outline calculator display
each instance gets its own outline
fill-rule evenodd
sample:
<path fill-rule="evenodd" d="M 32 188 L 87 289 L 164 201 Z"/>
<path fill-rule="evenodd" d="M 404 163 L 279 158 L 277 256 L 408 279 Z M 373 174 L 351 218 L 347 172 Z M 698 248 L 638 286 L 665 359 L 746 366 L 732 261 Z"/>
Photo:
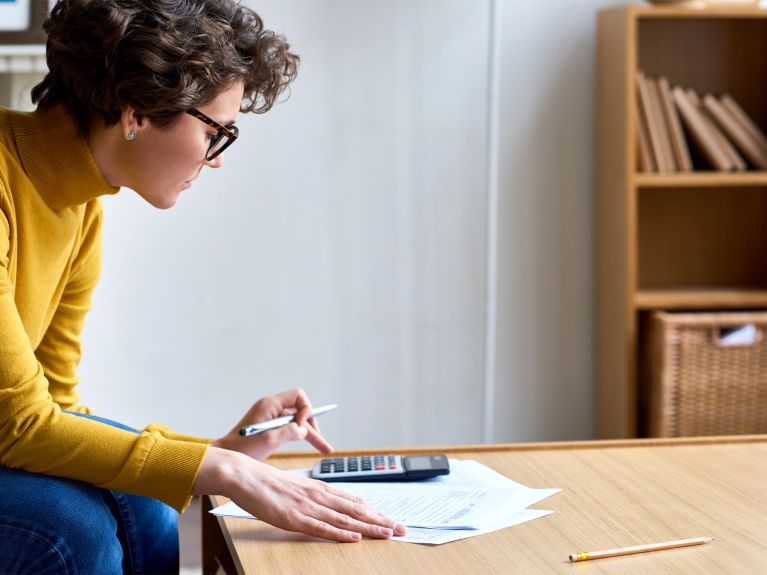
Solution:
<path fill-rule="evenodd" d="M 419 470 L 428 469 L 432 468 L 431 460 L 431 456 L 427 455 L 420 455 L 416 456 L 408 456 L 407 461 L 407 465 L 408 469 L 415 470 Z"/>

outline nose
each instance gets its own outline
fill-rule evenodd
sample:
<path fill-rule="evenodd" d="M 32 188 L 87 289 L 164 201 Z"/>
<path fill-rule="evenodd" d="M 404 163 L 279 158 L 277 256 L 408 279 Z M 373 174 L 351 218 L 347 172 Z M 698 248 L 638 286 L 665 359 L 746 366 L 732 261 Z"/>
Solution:
<path fill-rule="evenodd" d="M 223 165 L 224 157 L 223 152 L 216 157 L 211 160 L 205 160 L 204 164 L 209 167 L 214 168 L 219 168 Z"/>

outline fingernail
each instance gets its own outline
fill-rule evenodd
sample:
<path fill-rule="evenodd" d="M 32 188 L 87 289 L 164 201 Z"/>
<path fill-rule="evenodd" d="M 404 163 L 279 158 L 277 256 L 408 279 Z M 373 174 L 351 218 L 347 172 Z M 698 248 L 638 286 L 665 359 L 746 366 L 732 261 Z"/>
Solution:
<path fill-rule="evenodd" d="M 389 528 L 382 527 L 381 526 L 380 531 L 386 538 L 393 536 L 393 530 Z"/>

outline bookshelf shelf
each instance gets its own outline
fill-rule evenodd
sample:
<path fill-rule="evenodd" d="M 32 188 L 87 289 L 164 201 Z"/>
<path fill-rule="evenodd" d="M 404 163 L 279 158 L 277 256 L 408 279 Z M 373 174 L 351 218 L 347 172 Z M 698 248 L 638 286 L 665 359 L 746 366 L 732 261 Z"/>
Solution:
<path fill-rule="evenodd" d="M 655 310 L 694 310 L 767 309 L 767 171 L 698 171 L 654 173 L 640 172 L 637 166 L 640 114 L 637 92 L 642 80 L 637 71 L 653 78 L 667 78 L 671 84 L 696 88 L 701 94 L 730 95 L 763 132 L 767 126 L 767 9 L 722 6 L 704 9 L 631 5 L 601 10 L 598 16 L 597 82 L 598 108 L 598 433 L 601 438 L 637 437 L 643 430 L 640 412 L 642 345 L 646 315 Z"/>
<path fill-rule="evenodd" d="M 704 288 L 696 289 L 641 289 L 635 295 L 634 303 L 637 309 L 642 310 L 669 309 L 739 309 L 762 308 L 767 307 L 767 286 L 763 289 Z"/>
<path fill-rule="evenodd" d="M 634 183 L 639 188 L 676 188 L 691 187 L 695 188 L 704 187 L 708 188 L 721 187 L 735 188 L 742 187 L 767 187 L 767 172 L 726 173 L 720 172 L 692 172 L 690 173 L 662 174 L 651 174 L 643 173 L 634 175 Z"/>

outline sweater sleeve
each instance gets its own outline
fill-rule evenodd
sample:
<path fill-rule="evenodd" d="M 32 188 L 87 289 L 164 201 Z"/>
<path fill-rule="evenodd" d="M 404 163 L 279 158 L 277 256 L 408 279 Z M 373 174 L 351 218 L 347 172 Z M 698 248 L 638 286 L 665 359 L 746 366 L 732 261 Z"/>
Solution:
<path fill-rule="evenodd" d="M 32 472 L 80 480 L 103 488 L 154 497 L 181 511 L 188 504 L 195 478 L 207 448 L 205 443 L 176 438 L 160 429 L 148 429 L 138 435 L 99 422 L 63 412 L 50 393 L 52 389 L 66 405 L 76 402 L 74 369 L 79 359 L 79 333 L 99 271 L 99 218 L 97 212 L 85 218 L 90 223 L 84 226 L 81 253 L 77 256 L 64 297 L 40 351 L 46 367 L 36 357 L 15 304 L 14 289 L 9 272 L 10 226 L 6 214 L 0 209 L 0 359 L 0 464 Z M 54 358 L 54 350 L 61 353 L 61 359 Z M 45 370 L 55 382 L 51 387 Z"/>
<path fill-rule="evenodd" d="M 100 228 L 102 213 L 98 201 L 91 201 L 85 207 L 84 219 L 75 242 L 78 251 L 73 257 L 68 279 L 60 301 L 41 341 L 35 351 L 35 356 L 42 366 L 48 382 L 48 390 L 54 400 L 62 409 L 87 413 L 92 413 L 88 407 L 78 405 L 79 397 L 76 386 L 80 382 L 76 371 L 81 359 L 81 334 L 85 317 L 92 304 L 92 295 L 99 278 L 101 266 Z"/>

